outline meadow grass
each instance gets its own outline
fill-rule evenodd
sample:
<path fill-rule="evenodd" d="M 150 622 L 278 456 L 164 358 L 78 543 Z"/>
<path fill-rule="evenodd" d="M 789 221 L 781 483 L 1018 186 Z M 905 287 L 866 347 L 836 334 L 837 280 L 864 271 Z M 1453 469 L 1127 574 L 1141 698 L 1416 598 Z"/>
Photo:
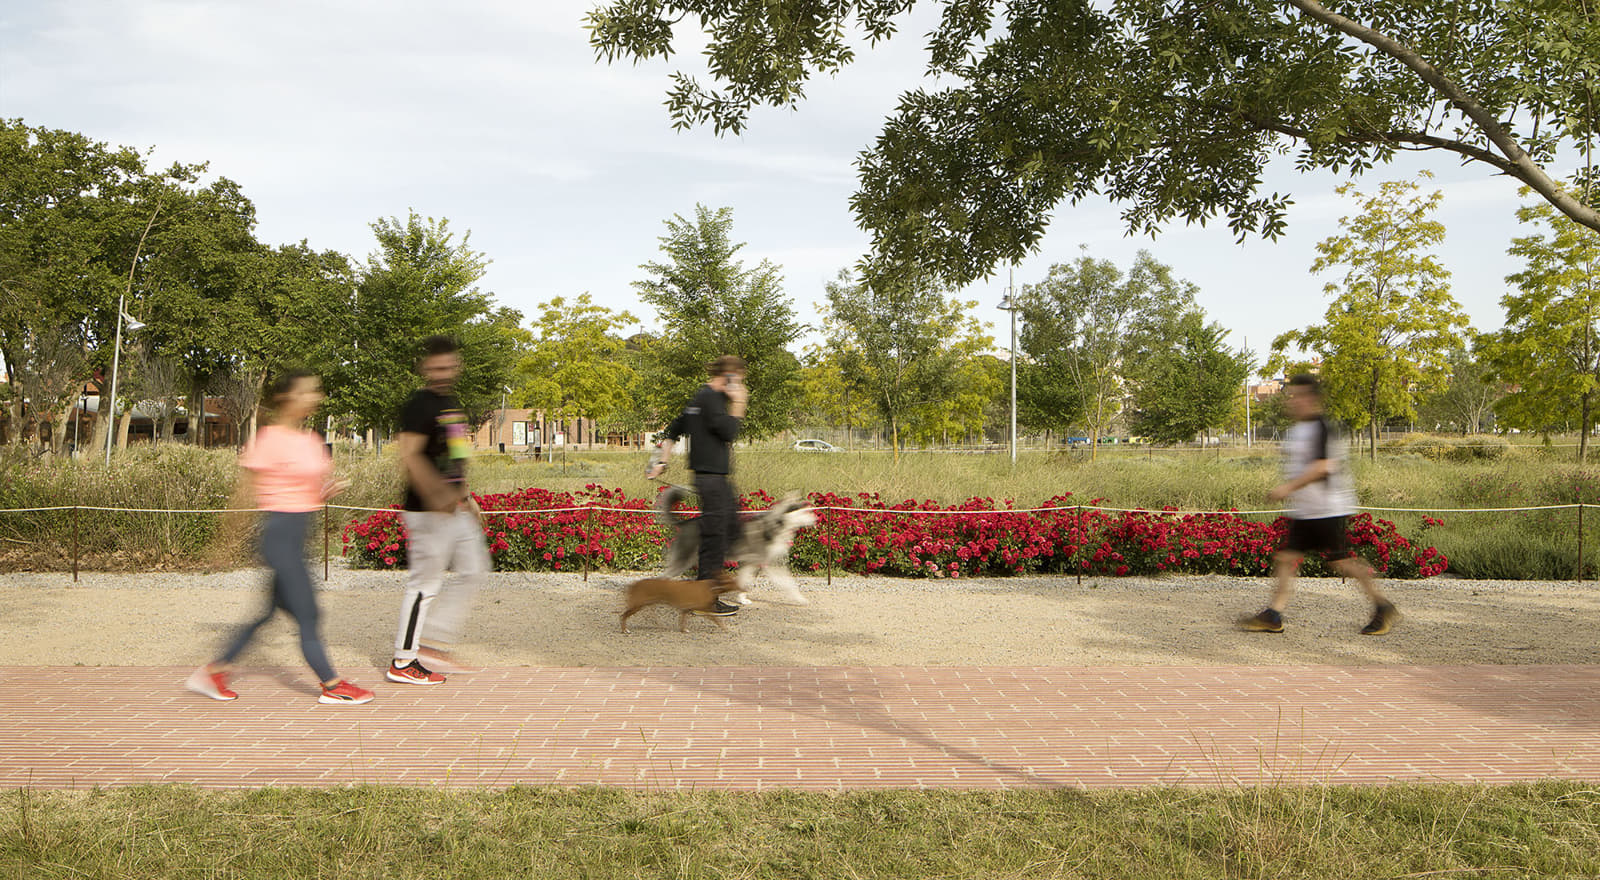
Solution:
<path fill-rule="evenodd" d="M 499 791 L 371 787 L 211 791 L 171 786 L 82 791 L 12 790 L 0 808 L 0 878 L 57 878 L 384 878 L 735 878 L 1071 878 L 1600 877 L 1600 791 L 1576 782 L 1512 785 L 1278 786 L 1210 789 L 1028 790 L 998 792 L 902 791 L 819 793 L 631 792 L 612 789 L 513 788 Z"/>
<path fill-rule="evenodd" d="M 1014 466 L 1005 454 L 847 452 L 830 454 L 798 453 L 775 445 L 737 448 L 734 481 L 741 491 L 875 493 L 888 503 L 909 499 L 955 504 L 977 496 L 1025 508 L 1067 494 L 1074 502 L 1124 508 L 1273 509 L 1264 494 L 1279 478 L 1276 451 L 1271 448 L 1189 451 L 1129 448 L 1105 450 L 1092 462 L 1084 452 L 1025 451 Z M 1497 460 L 1439 461 L 1414 454 L 1352 460 L 1360 502 L 1367 506 L 1435 510 L 1600 503 L 1600 468 L 1583 468 L 1555 458 L 1542 447 L 1522 445 Z M 108 471 L 97 458 L 78 462 L 5 459 L 0 488 L 0 509 L 78 504 L 109 507 L 215 508 L 224 505 L 232 492 L 235 457 L 231 451 L 169 446 L 120 452 Z M 1423 513 L 1386 512 L 1375 515 L 1395 521 L 1406 535 L 1436 545 L 1451 561 L 1450 571 L 1466 577 L 1565 579 L 1578 576 L 1579 521 L 1575 510 L 1433 514 L 1443 525 L 1424 525 Z M 157 565 L 179 566 L 240 564 L 249 557 L 240 529 L 223 528 L 215 515 L 143 515 L 83 511 L 77 528 L 84 567 L 109 570 Z M 471 484 L 480 492 L 499 492 L 531 486 L 572 491 L 594 483 L 648 498 L 659 486 L 643 478 L 644 452 L 571 452 L 553 461 L 517 461 L 502 455 L 482 455 L 471 465 Z M 14 567 L 65 568 L 70 564 L 71 514 L 0 514 L 0 557 Z M 356 508 L 385 508 L 400 499 L 401 477 L 391 452 L 373 455 L 359 448 L 339 447 L 335 465 L 355 486 L 337 502 Z M 1584 577 L 1600 574 L 1600 510 L 1587 510 L 1583 536 Z M 691 483 L 680 457 L 665 479 Z M 335 510 L 335 531 L 357 514 Z"/>

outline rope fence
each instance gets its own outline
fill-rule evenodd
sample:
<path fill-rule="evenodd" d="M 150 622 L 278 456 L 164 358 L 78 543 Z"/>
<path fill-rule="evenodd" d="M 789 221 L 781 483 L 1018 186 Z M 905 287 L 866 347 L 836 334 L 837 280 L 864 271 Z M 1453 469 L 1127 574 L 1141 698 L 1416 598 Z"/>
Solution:
<path fill-rule="evenodd" d="M 986 510 L 940 510 L 873 508 L 825 505 L 810 507 L 813 511 L 850 512 L 883 516 L 918 516 L 943 517 L 985 516 L 1071 512 L 1080 516 L 1085 512 L 1133 513 L 1164 517 L 1210 516 L 1276 516 L 1285 512 L 1280 508 L 1253 510 L 1219 509 L 1214 510 L 1125 508 L 1091 505 L 1050 506 L 1027 508 L 1002 508 Z M 73 581 L 79 578 L 79 511 L 137 514 L 197 515 L 264 512 L 258 508 L 213 508 L 187 509 L 112 507 L 81 505 L 0 509 L 0 515 L 39 513 L 70 513 L 73 533 L 71 551 Z M 1577 510 L 1577 581 L 1583 581 L 1584 535 L 1584 510 L 1600 504 L 1577 503 L 1487 508 L 1413 508 L 1357 506 L 1359 512 L 1423 515 L 1434 514 L 1488 514 L 1564 510 Z M 482 510 L 484 517 L 493 517 L 584 513 L 591 518 L 598 512 L 655 517 L 658 512 L 655 508 L 628 508 L 588 505 L 571 507 Z M 397 509 L 328 504 L 323 506 L 324 577 L 328 576 L 331 566 L 332 512 L 337 511 L 360 513 L 400 513 Z M 589 557 L 583 556 L 583 577 L 587 582 Z M 744 515 L 760 514 L 762 510 L 745 510 Z M 831 558 L 827 581 L 832 582 Z M 696 509 L 685 509 L 677 512 L 694 513 Z"/>

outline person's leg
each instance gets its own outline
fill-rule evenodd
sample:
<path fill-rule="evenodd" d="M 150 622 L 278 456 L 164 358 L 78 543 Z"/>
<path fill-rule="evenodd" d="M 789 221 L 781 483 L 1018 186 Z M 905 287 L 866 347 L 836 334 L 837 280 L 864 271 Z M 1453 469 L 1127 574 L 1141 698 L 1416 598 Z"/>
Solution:
<path fill-rule="evenodd" d="M 1343 576 L 1355 580 L 1362 592 L 1372 602 L 1374 609 L 1370 622 L 1359 631 L 1363 634 L 1378 635 L 1386 634 L 1401 617 L 1394 605 L 1384 596 L 1378 588 L 1372 567 L 1354 552 L 1349 543 L 1346 518 L 1341 517 L 1329 522 L 1330 566 Z"/>
<path fill-rule="evenodd" d="M 401 515 L 408 534 L 408 581 L 402 604 L 396 639 L 393 663 L 385 678 L 403 683 L 435 684 L 443 681 L 443 677 L 412 674 L 418 672 L 416 661 L 429 611 L 440 591 L 445 567 L 449 554 L 449 524 L 453 514 L 405 511 Z"/>
<path fill-rule="evenodd" d="M 1285 549 L 1274 554 L 1274 587 L 1268 604 L 1269 608 L 1281 614 L 1286 611 L 1295 590 L 1297 576 L 1304 559 L 1304 553 Z"/>
<path fill-rule="evenodd" d="M 440 544 L 448 549 L 444 567 L 453 570 L 456 576 L 448 588 L 441 589 L 437 601 L 428 613 L 420 638 L 423 646 L 443 653 L 460 640 L 470 608 L 492 565 L 481 522 L 471 511 L 460 511 L 448 519 Z"/>
<path fill-rule="evenodd" d="M 731 531 L 730 512 L 734 510 L 730 488 L 726 475 L 696 473 L 695 487 L 701 503 L 700 528 L 700 547 L 698 561 L 697 580 L 709 580 L 716 578 L 723 570 Z"/>
<path fill-rule="evenodd" d="M 262 557 L 274 573 L 278 603 L 295 618 L 299 629 L 300 644 L 303 655 L 323 686 L 328 687 L 338 683 L 339 678 L 327 657 L 320 635 L 320 614 L 315 595 L 315 589 L 305 563 L 305 542 L 310 514 L 272 512 L 267 514 L 262 536 Z"/>

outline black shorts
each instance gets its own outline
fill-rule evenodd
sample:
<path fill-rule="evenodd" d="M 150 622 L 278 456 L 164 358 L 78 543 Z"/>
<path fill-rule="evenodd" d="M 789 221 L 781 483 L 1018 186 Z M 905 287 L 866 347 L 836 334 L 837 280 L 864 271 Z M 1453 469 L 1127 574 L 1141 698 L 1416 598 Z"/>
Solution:
<path fill-rule="evenodd" d="M 1345 559 L 1355 555 L 1348 538 L 1347 524 L 1345 515 L 1313 519 L 1291 519 L 1282 549 L 1306 555 L 1317 553 L 1329 560 Z"/>

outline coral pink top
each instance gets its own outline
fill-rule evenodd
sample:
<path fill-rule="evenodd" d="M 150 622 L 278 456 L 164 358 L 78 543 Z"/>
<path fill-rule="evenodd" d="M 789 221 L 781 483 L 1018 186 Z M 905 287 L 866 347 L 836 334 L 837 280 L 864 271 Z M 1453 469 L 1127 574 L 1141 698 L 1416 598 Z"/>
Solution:
<path fill-rule="evenodd" d="M 240 465 L 255 475 L 256 507 L 275 512 L 307 512 L 317 510 L 323 506 L 322 489 L 332 474 L 332 464 L 320 435 L 308 430 L 297 430 L 269 424 L 259 430 L 254 440 L 247 444 L 240 458 Z"/>

